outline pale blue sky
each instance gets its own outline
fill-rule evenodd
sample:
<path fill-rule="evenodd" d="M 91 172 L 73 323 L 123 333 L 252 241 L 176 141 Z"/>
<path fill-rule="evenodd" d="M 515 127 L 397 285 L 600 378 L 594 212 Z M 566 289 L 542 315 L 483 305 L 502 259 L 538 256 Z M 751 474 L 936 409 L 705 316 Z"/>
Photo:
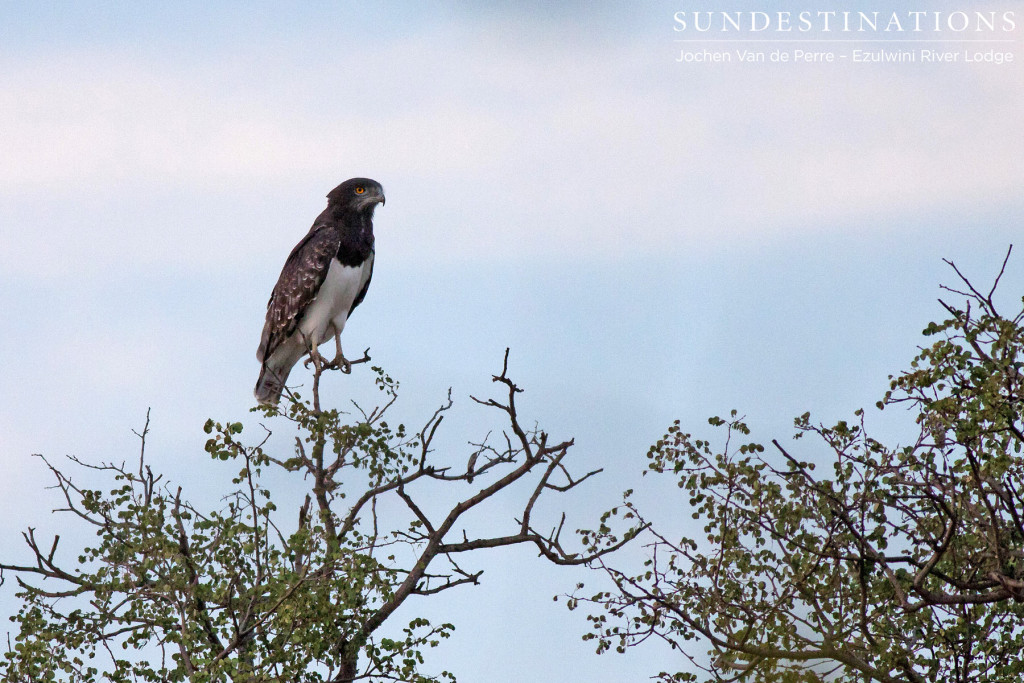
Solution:
<path fill-rule="evenodd" d="M 526 388 L 523 409 L 556 437 L 576 437 L 580 469 L 604 465 L 610 474 L 567 502 L 574 528 L 638 481 L 646 449 L 676 417 L 699 432 L 707 416 L 738 408 L 769 438 L 789 436 L 792 417 L 809 409 L 828 421 L 874 403 L 886 387 L 886 376 L 909 362 L 925 322 L 940 315 L 938 284 L 952 280 L 941 258 L 953 258 L 983 282 L 993 276 L 1024 215 L 1024 55 L 1011 65 L 681 65 L 671 25 L 675 4 L 567 3 L 552 13 L 540 3 L 305 3 L 54 3 L 0 2 L 0 285 L 5 293 L 0 404 L 2 455 L 0 546 L 16 555 L 24 526 L 61 529 L 36 453 L 107 460 L 131 457 L 147 407 L 152 407 L 151 457 L 177 481 L 212 496 L 201 427 L 207 417 L 250 422 L 256 349 L 266 299 L 288 251 L 323 207 L 325 193 L 345 178 L 365 174 L 383 183 L 389 202 L 376 214 L 378 257 L 372 288 L 344 334 L 349 349 L 365 348 L 404 385 L 400 416 L 418 423 L 452 386 L 457 408 L 444 439 L 455 449 L 487 431 L 467 394 L 483 394 L 508 345 L 513 373 Z M 531 551 L 489 557 L 483 585 L 423 602 L 432 617 L 455 621 L 456 636 L 432 655 L 433 670 L 450 669 L 463 681 L 580 680 L 641 681 L 677 661 L 657 646 L 597 658 L 580 638 L 585 621 L 550 600 L 581 577 L 536 563 Z M 327 394 L 338 400 L 369 395 L 371 379 L 365 374 L 327 380 Z M 1003 287 L 1008 300 L 1024 291 L 1024 255 L 1014 257 Z M 0 612 L 14 610 L 10 582 L 0 589 Z M 956 7 L 1005 9 L 998 4 L 961 3 Z M 899 432 L 889 415 L 878 423 Z"/>

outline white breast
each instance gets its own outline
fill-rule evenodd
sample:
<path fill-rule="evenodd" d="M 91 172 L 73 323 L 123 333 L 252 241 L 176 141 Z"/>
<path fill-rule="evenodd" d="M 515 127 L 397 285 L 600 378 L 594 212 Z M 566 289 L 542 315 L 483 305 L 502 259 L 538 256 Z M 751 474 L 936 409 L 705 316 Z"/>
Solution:
<path fill-rule="evenodd" d="M 336 259 L 332 260 L 326 277 L 320 288 L 316 297 L 306 310 L 298 326 L 299 331 L 306 340 L 318 345 L 342 331 L 353 303 L 371 275 L 373 255 L 360 266 L 344 266 Z"/>

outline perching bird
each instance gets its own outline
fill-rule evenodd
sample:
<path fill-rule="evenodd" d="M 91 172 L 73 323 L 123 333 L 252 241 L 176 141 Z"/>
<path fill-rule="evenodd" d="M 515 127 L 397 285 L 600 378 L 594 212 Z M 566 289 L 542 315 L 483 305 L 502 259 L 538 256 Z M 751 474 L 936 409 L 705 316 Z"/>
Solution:
<path fill-rule="evenodd" d="M 260 404 L 277 404 L 292 367 L 307 353 L 315 364 L 323 363 L 317 347 L 333 335 L 336 345 L 336 356 L 331 365 L 344 366 L 348 364 L 342 353 L 340 335 L 351 312 L 363 301 L 371 279 L 374 260 L 374 239 L 372 221 L 375 205 L 385 203 L 383 188 L 376 181 L 365 178 L 354 178 L 344 182 L 328 194 L 328 206 L 315 221 L 309 232 L 291 251 L 269 300 L 265 324 L 257 353 L 262 368 L 254 393 Z"/>

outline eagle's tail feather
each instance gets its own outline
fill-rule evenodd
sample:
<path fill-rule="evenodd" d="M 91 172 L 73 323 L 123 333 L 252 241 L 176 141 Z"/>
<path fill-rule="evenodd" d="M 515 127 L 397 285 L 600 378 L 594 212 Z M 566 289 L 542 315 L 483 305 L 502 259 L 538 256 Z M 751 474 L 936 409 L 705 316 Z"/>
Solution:
<path fill-rule="evenodd" d="M 256 398 L 261 405 L 275 405 L 279 402 L 291 367 L 279 370 L 269 367 L 265 362 L 261 367 L 260 375 L 254 390 L 254 394 Z"/>

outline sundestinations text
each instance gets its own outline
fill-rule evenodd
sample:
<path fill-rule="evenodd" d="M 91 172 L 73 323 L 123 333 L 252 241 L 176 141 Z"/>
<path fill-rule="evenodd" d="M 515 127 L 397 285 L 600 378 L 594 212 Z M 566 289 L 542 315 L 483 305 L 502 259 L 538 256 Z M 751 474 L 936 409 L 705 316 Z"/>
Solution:
<path fill-rule="evenodd" d="M 761 11 L 677 11 L 674 15 L 673 30 L 677 32 L 697 31 L 702 33 L 739 31 L 758 32 L 808 32 L 812 31 L 854 33 L 952 32 L 956 33 L 1013 32 L 1016 28 L 1015 11 L 976 11 L 972 12 L 956 11 L 947 12 L 939 11 L 873 12 L 853 11 L 801 11 L 797 13 L 788 11 L 769 12 Z"/>

